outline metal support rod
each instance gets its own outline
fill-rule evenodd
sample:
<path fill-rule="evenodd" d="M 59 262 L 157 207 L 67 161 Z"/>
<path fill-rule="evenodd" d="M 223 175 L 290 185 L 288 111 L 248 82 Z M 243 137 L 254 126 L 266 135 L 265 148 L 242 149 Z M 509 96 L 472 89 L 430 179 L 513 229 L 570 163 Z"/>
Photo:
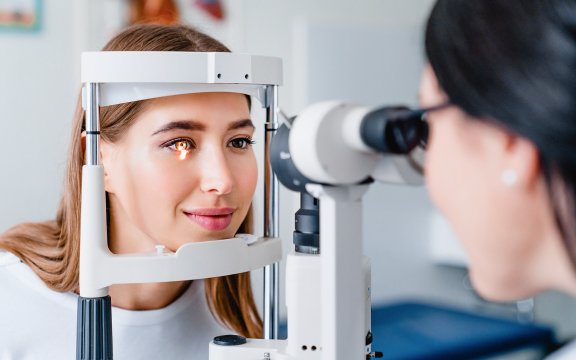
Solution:
<path fill-rule="evenodd" d="M 271 168 L 270 161 L 270 144 L 273 136 L 278 127 L 278 86 L 268 86 L 266 94 L 266 113 L 264 155 L 264 237 L 279 237 L 279 184 L 277 179 Z M 274 263 L 269 265 L 264 268 L 264 339 L 278 339 L 279 311 L 279 263 Z"/>
<path fill-rule="evenodd" d="M 86 117 L 85 121 L 86 135 L 86 152 L 85 157 L 86 161 L 86 165 L 99 165 L 100 161 L 99 141 L 100 139 L 99 98 L 99 83 L 87 83 L 85 88 L 86 102 Z"/>
<path fill-rule="evenodd" d="M 91 245 L 101 240 L 106 244 L 105 207 L 103 181 L 103 171 L 99 165 L 100 161 L 99 141 L 100 137 L 99 100 L 99 83 L 85 83 L 85 131 L 86 138 L 85 161 L 86 165 L 83 170 L 82 187 L 82 192 L 80 260 L 80 296 L 78 300 L 76 356 L 76 360 L 113 360 L 113 348 L 111 310 L 111 300 L 105 289 L 99 297 L 93 293 L 88 297 L 83 297 L 83 277 L 90 274 L 91 267 L 84 267 L 87 253 L 91 249 Z M 90 206 L 97 208 L 101 212 L 88 210 Z M 100 199 L 100 203 L 88 200 Z M 100 228 L 100 232 L 94 230 Z"/>

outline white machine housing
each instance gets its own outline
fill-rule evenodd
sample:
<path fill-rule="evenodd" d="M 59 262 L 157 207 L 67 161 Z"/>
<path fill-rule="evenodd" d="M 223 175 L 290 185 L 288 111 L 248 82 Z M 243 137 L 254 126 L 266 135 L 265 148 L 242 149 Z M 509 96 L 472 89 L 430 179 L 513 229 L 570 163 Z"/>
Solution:
<path fill-rule="evenodd" d="M 371 276 L 369 259 L 363 255 L 362 240 L 362 197 L 370 185 L 336 186 L 308 185 L 311 194 L 320 200 L 320 254 L 302 254 L 293 252 L 288 255 L 286 267 L 286 302 L 288 313 L 288 336 L 286 340 L 271 340 L 249 339 L 243 345 L 225 346 L 210 343 L 210 360 L 364 360 L 371 356 L 371 345 L 367 341 L 371 326 L 370 315 L 371 300 L 370 296 Z"/>
<path fill-rule="evenodd" d="M 305 108 L 298 116 L 298 120 L 292 123 L 289 145 L 293 163 L 303 175 L 319 183 L 338 185 L 350 185 L 357 184 L 370 177 L 379 182 L 404 184 L 409 185 L 421 185 L 423 181 L 422 172 L 413 164 L 414 160 L 411 156 L 391 154 L 383 155 L 368 147 L 362 140 L 360 136 L 360 129 L 362 120 L 372 109 L 368 107 L 354 104 L 343 101 L 326 101 L 313 104 Z"/>

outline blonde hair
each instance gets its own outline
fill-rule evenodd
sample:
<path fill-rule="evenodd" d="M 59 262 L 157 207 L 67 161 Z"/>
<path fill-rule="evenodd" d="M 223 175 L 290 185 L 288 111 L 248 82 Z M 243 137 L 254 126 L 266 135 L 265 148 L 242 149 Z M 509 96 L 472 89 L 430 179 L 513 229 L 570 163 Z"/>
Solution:
<path fill-rule="evenodd" d="M 0 248 L 16 255 L 32 269 L 51 289 L 62 292 L 79 290 L 79 254 L 81 191 L 81 175 L 84 158 L 81 135 L 84 124 L 84 113 L 79 100 L 74 117 L 63 194 L 55 220 L 41 223 L 27 223 L 16 225 L 3 234 L 0 240 Z M 262 321 L 259 315 L 254 301 L 249 273 L 239 274 L 205 280 L 205 295 L 212 314 L 220 321 L 233 330 L 242 335 L 254 338 L 262 337 Z M 104 47 L 103 51 L 182 51 L 205 52 L 230 52 L 225 46 L 211 37 L 183 25 L 171 26 L 147 24 L 130 27 L 115 37 Z M 100 111 L 101 133 L 102 140 L 115 143 L 131 125 L 144 107 L 145 101 L 135 102 L 103 107 Z M 246 217 L 238 232 L 252 232 L 252 209 Z"/>

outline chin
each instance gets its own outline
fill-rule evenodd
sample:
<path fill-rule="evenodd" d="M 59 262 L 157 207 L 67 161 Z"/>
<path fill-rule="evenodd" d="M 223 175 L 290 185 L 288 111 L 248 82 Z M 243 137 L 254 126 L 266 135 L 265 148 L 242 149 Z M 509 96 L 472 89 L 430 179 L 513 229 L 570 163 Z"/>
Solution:
<path fill-rule="evenodd" d="M 175 252 L 181 247 L 187 244 L 194 243 L 198 243 L 212 241 L 227 239 L 234 236 L 225 236 L 228 234 L 221 232 L 223 233 L 212 232 L 206 231 L 204 232 L 194 232 L 192 235 L 189 231 L 180 236 L 174 236 L 172 237 L 178 240 L 173 241 L 167 241 L 163 242 L 167 247 L 171 251 Z"/>
<path fill-rule="evenodd" d="M 220 240 L 232 238 L 234 235 L 230 236 L 228 232 L 224 231 L 205 231 L 204 233 L 198 234 L 195 235 L 192 242 L 203 242 Z"/>

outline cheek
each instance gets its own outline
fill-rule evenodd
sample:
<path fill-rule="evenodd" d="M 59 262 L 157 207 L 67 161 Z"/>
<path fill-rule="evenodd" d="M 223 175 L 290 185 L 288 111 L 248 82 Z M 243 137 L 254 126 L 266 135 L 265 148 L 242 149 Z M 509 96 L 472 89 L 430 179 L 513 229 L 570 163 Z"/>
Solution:
<path fill-rule="evenodd" d="M 133 160 L 134 166 L 133 175 L 134 173 L 134 184 L 142 189 L 142 196 L 147 197 L 170 197 L 170 195 L 179 191 L 184 183 L 189 182 L 189 178 L 183 170 L 182 165 L 182 161 L 178 160 L 176 155 L 172 158 L 167 159 L 159 158 L 153 154 L 146 154 L 143 152 L 140 154 L 136 154 Z"/>
<path fill-rule="evenodd" d="M 457 200 L 458 180 L 462 178 L 458 174 L 458 170 L 461 160 L 462 153 L 458 148 L 458 144 L 453 133 L 438 125 L 431 133 L 431 137 L 429 142 L 425 160 L 425 172 L 426 182 L 431 199 L 440 210 L 445 213 L 455 206 L 454 202 Z"/>
<path fill-rule="evenodd" d="M 248 204 L 249 205 L 254 194 L 256 187 L 258 175 L 257 164 L 254 154 L 252 153 L 238 159 L 232 159 L 231 164 L 231 171 L 234 176 L 239 198 L 240 197 L 243 199 L 249 199 Z"/>
<path fill-rule="evenodd" d="M 144 151 L 137 151 L 130 154 L 130 159 L 125 166 L 126 170 L 124 174 L 124 192 L 132 195 L 126 199 L 131 210 L 139 220 L 140 225 L 152 223 L 159 219 L 163 219 L 173 215 L 174 204 L 186 195 L 192 185 L 193 181 L 190 177 L 189 172 L 184 171 L 181 161 L 173 159 L 160 159 Z"/>
<path fill-rule="evenodd" d="M 431 198 L 435 205 L 446 218 L 467 252 L 473 267 L 484 269 L 495 259 L 493 251 L 498 248 L 499 242 L 502 238 L 500 232 L 507 216 L 506 211 L 506 198 L 497 188 L 497 183 L 492 165 L 493 160 L 485 152 L 479 143 L 477 135 L 465 128 L 452 127 L 448 124 L 439 124 L 438 128 L 433 130 L 426 157 L 426 181 Z M 510 254 L 509 249 L 501 249 L 503 254 Z"/>
<path fill-rule="evenodd" d="M 425 162 L 425 168 L 426 182 L 431 199 L 435 205 L 446 218 L 459 237 L 466 242 L 478 229 L 486 205 L 487 197 L 485 179 L 482 160 L 470 144 L 467 135 L 460 132 L 449 124 L 440 124 L 432 131 Z"/>

